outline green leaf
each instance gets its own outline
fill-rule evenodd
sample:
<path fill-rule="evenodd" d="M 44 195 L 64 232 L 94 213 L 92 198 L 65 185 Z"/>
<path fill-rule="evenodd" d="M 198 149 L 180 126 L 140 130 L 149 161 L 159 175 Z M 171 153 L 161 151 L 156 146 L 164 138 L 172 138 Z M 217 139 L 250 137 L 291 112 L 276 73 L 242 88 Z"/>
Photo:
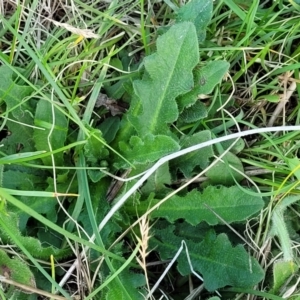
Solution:
<path fill-rule="evenodd" d="M 41 187 L 41 190 L 45 190 L 46 186 L 47 186 L 43 171 L 34 172 L 35 174 L 28 168 L 20 166 L 16 167 L 6 166 L 4 170 L 1 184 L 4 188 L 20 190 L 37 190 Z"/>
<path fill-rule="evenodd" d="M 149 134 L 144 137 L 143 141 L 139 136 L 132 136 L 130 140 L 129 145 L 124 142 L 120 142 L 120 146 L 121 154 L 125 156 L 131 163 L 136 164 L 144 164 L 149 162 L 153 162 L 157 160 L 166 155 L 176 151 L 180 149 L 180 147 L 177 142 L 172 139 L 171 137 L 163 135 L 158 135 L 154 136 L 154 135 Z"/>
<path fill-rule="evenodd" d="M 224 162 L 220 161 L 218 162 L 214 165 L 206 172 L 206 176 L 210 179 L 209 183 L 218 184 L 231 185 L 235 183 L 235 179 L 238 182 L 242 180 L 245 177 L 242 175 L 244 172 L 243 166 L 240 160 L 237 156 L 230 152 L 229 152 L 224 155 L 222 159 Z M 237 172 L 228 166 L 230 165 L 241 172 L 241 173 Z"/>
<path fill-rule="evenodd" d="M 280 95 L 263 95 L 261 96 L 256 99 L 257 101 L 261 100 L 265 100 L 272 103 L 278 103 L 280 100 Z"/>
<path fill-rule="evenodd" d="M 192 90 L 185 94 L 177 98 L 178 106 L 180 111 L 182 111 L 184 107 L 188 107 L 194 104 L 198 98 L 198 95 L 211 93 L 216 85 L 221 82 L 222 79 L 226 73 L 229 67 L 229 63 L 224 61 L 210 61 L 203 67 L 198 66 L 195 70 L 194 73 L 195 86 Z"/>
<path fill-rule="evenodd" d="M 273 267 L 273 286 L 271 290 L 271 293 L 273 293 L 277 294 L 280 289 L 284 284 L 288 282 L 288 280 L 291 276 L 295 275 L 299 268 L 294 261 L 286 261 L 278 260 L 274 262 Z"/>
<path fill-rule="evenodd" d="M 280 244 L 283 255 L 283 259 L 286 261 L 293 261 L 295 256 L 292 245 L 292 241 L 289 235 L 289 231 L 287 226 L 288 224 L 284 215 L 284 213 L 287 207 L 299 201 L 300 197 L 299 195 L 289 195 L 279 201 L 276 206 L 272 213 L 272 225 L 270 229 L 269 236 L 273 237 L 275 235 L 277 236 Z"/>
<path fill-rule="evenodd" d="M 221 217 L 225 222 L 230 223 L 244 221 L 258 212 L 263 208 L 264 203 L 261 197 L 249 195 L 236 186 L 228 188 L 223 186 L 217 187 L 213 186 L 209 186 L 201 193 L 196 190 L 191 191 L 185 196 L 181 197 L 176 195 L 159 206 L 160 207 L 151 213 L 152 218 L 166 218 L 168 221 L 173 222 L 179 219 L 184 219 L 189 223 L 193 225 L 199 224 L 200 222 L 204 221 L 211 225 L 223 224 L 223 221 L 218 218 L 217 215 Z M 151 206 L 155 205 L 158 201 L 151 200 Z M 148 202 L 143 205 L 147 206 Z M 140 212 L 139 206 L 137 211 Z"/>
<path fill-rule="evenodd" d="M 286 158 L 286 163 L 287 163 L 289 167 L 291 172 L 293 172 L 298 180 L 300 180 L 300 162 L 298 158 Z"/>
<path fill-rule="evenodd" d="M 13 235 L 18 238 L 18 239 L 27 250 L 36 258 L 49 259 L 50 255 L 53 255 L 57 259 L 69 256 L 71 253 L 70 249 L 59 249 L 51 246 L 47 247 L 43 247 L 38 239 L 32 237 L 22 236 L 18 228 L 18 218 L 16 214 L 11 212 L 8 214 L 0 214 L 1 221 L 5 223 L 10 229 Z M 8 240 L 10 244 L 14 240 L 5 232 L 0 227 L 1 239 Z"/>
<path fill-rule="evenodd" d="M 145 298 L 142 293 L 142 289 L 138 289 L 145 285 L 145 277 L 141 274 L 134 273 L 128 270 L 128 268 L 127 268 L 120 273 L 119 278 L 122 283 L 123 286 L 126 287 L 126 295 L 123 289 L 122 291 L 114 279 L 108 286 L 108 291 L 105 299 L 109 300 L 113 299 L 124 300 L 140 300 L 145 299 Z"/>
<path fill-rule="evenodd" d="M 53 151 L 62 147 L 63 147 L 67 136 L 68 122 L 64 114 L 59 110 L 55 107 L 53 108 L 54 114 L 54 119 L 53 121 L 52 104 L 47 101 L 40 100 L 37 105 L 35 115 L 34 124 L 38 127 L 42 128 L 44 130 L 38 129 L 34 129 L 34 136 L 33 134 L 36 149 L 41 150 L 50 151 L 48 143 L 48 137 L 51 133 L 50 139 L 50 143 Z M 63 152 L 60 152 L 54 155 L 56 165 L 63 165 Z M 42 158 L 44 165 L 52 165 L 52 160 L 50 156 Z M 53 127 L 53 130 L 50 129 Z"/>
<path fill-rule="evenodd" d="M 120 126 L 120 121 L 119 117 L 115 116 L 114 117 L 110 117 L 106 119 L 100 124 L 98 128 L 100 129 L 103 135 L 103 137 L 108 144 L 112 142 L 114 139 L 118 130 L 119 130 Z"/>
<path fill-rule="evenodd" d="M 155 192 L 157 196 L 160 192 L 165 192 L 163 191 L 167 190 L 165 184 L 171 184 L 171 175 L 169 169 L 169 165 L 170 164 L 166 163 L 156 170 L 156 171 L 153 175 L 148 178 L 146 183 L 142 188 L 142 193 L 147 195 L 154 192 Z"/>
<path fill-rule="evenodd" d="M 102 141 L 103 141 L 102 132 L 98 129 L 91 129 L 90 133 L 90 137 L 87 139 L 87 143 L 84 146 L 84 150 L 85 158 L 86 156 L 88 162 L 92 163 L 96 163 L 101 160 L 105 159 L 109 154 L 109 152 Z"/>
<path fill-rule="evenodd" d="M 25 152 L 29 152 L 35 150 L 33 140 L 33 128 L 28 126 L 33 125 L 33 119 L 32 115 L 28 111 L 24 111 L 17 119 L 16 121 L 21 123 L 17 123 L 14 121 L 7 120 L 6 125 L 10 134 L 3 140 L 0 142 L 4 144 L 3 145 L 2 151 L 5 151 L 6 154 L 12 154 Z"/>
<path fill-rule="evenodd" d="M 208 146 L 200 150 L 194 151 L 187 154 L 176 159 L 172 162 L 172 166 L 180 169 L 186 178 L 190 177 L 192 176 L 192 172 L 198 165 L 203 169 L 208 166 L 209 160 L 214 154 L 212 146 Z M 202 143 L 211 139 L 211 134 L 208 130 L 206 131 L 202 131 L 195 134 L 191 136 L 187 136 L 183 137 L 180 141 L 181 149 L 186 148 L 198 144 Z"/>
<path fill-rule="evenodd" d="M 113 84 L 109 86 L 105 86 L 105 91 L 107 95 L 108 96 L 116 100 L 121 99 L 125 92 L 124 84 L 126 81 L 126 79 L 122 80 L 120 80 Z"/>
<path fill-rule="evenodd" d="M 110 65 L 115 68 L 120 69 L 118 70 L 123 70 L 123 66 L 122 61 L 118 58 L 112 58 L 110 61 Z"/>
<path fill-rule="evenodd" d="M 31 175 L 32 169 L 18 166 L 18 171 L 15 166 L 13 170 L 7 170 L 6 166 L 3 175 L 3 187 L 13 190 L 22 191 L 33 191 L 32 195 L 35 193 L 38 195 L 39 191 L 54 193 L 54 183 L 53 178 L 45 176 L 44 172 L 35 170 L 34 174 Z M 37 212 L 44 215 L 53 222 L 57 222 L 57 201 L 56 197 L 36 196 L 21 196 L 19 197 L 23 204 L 29 206 Z M 10 212 L 16 213 L 18 216 L 18 227 L 21 232 L 25 232 L 28 228 L 27 223 L 30 216 L 21 209 L 9 205 L 8 207 Z M 64 182 L 56 182 L 56 187 L 59 193 L 67 191 L 71 193 L 76 193 L 77 191 L 76 181 L 70 185 L 70 178 Z M 69 177 L 72 176 L 73 172 L 70 173 Z"/>
<path fill-rule="evenodd" d="M 177 222 L 173 225 L 175 225 L 175 229 L 174 231 L 175 235 L 182 237 L 185 240 L 191 240 L 195 243 L 198 243 L 202 241 L 206 235 L 208 231 L 212 229 L 209 224 L 205 223 L 207 222 L 202 222 L 196 225 L 192 225 L 186 222 Z M 161 226 L 160 223 L 164 224 L 163 222 L 167 223 L 169 227 L 169 224 L 167 220 L 158 220 L 156 224 L 155 222 L 155 226 L 157 229 L 157 226 Z M 161 227 L 165 229 L 166 226 Z"/>
<path fill-rule="evenodd" d="M 180 116 L 180 121 L 184 123 L 192 123 L 205 118 L 206 116 L 207 118 L 207 109 L 205 105 L 202 102 L 198 101 L 196 103 L 191 106 L 184 109 Z"/>
<path fill-rule="evenodd" d="M 196 68 L 195 73 L 195 79 L 198 83 L 199 84 L 198 89 L 198 93 L 201 94 L 207 94 L 211 93 L 216 85 L 221 82 L 221 81 L 228 70 L 228 69 L 230 65 L 228 62 L 224 61 L 212 61 L 207 63 L 204 67 L 200 68 Z"/>
<path fill-rule="evenodd" d="M 139 100 L 129 112 L 128 118 L 135 128 L 141 137 L 149 133 L 155 134 L 164 134 L 168 133 L 168 127 L 167 125 L 177 120 L 178 116 L 178 110 L 175 98 L 193 88 L 193 69 L 199 61 L 199 54 L 198 43 L 195 28 L 192 23 L 185 22 L 174 25 L 170 28 L 167 33 L 157 39 L 157 53 L 151 55 L 145 58 L 144 63 L 147 72 L 142 79 L 134 81 L 134 90 Z"/>
<path fill-rule="evenodd" d="M 105 142 L 102 136 L 102 132 L 98 129 L 90 128 L 90 135 L 87 142 L 84 146 L 84 154 L 86 158 L 87 165 L 93 167 L 98 167 L 105 165 L 105 167 L 109 164 L 105 159 L 109 156 L 109 152 L 105 145 L 106 141 Z M 92 169 L 88 169 L 87 173 L 88 173 L 90 179 L 94 182 L 98 182 L 102 178 L 106 176 L 99 168 L 98 170 Z"/>
<path fill-rule="evenodd" d="M 95 183 L 99 182 L 102 178 L 106 176 L 106 174 L 102 172 L 100 171 L 102 170 L 97 170 L 89 169 L 87 172 L 88 175 L 90 180 L 94 183 Z"/>
<path fill-rule="evenodd" d="M 90 184 L 90 191 L 94 213 L 97 220 L 102 220 L 109 210 L 110 206 L 106 200 L 106 194 L 108 189 L 111 182 L 108 178 L 102 178 L 100 183 L 94 184 Z M 116 220 L 112 218 L 112 220 L 108 222 L 101 232 L 101 236 L 107 247 L 115 241 L 116 234 L 119 234 L 122 228 L 118 225 Z M 82 225 L 84 229 L 89 235 L 93 235 L 93 229 L 90 222 L 88 213 L 86 209 L 83 209 L 80 214 L 78 218 L 78 222 Z M 98 252 L 96 252 L 98 256 L 102 255 Z M 95 269 L 98 267 L 97 263 Z"/>
<path fill-rule="evenodd" d="M 3 147 L 2 150 L 7 154 L 12 154 L 22 152 L 26 152 L 34 150 L 32 139 L 33 131 L 32 127 L 33 123 L 32 109 L 28 101 L 23 101 L 33 92 L 33 88 L 25 85 L 19 85 L 12 70 L 5 66 L 0 66 L 0 99 L 6 103 L 6 111 L 9 111 L 8 117 L 11 119 L 6 122 L 6 124 L 9 134 L 6 138 L 2 140 Z M 22 72 L 21 68 L 19 72 Z"/>
<path fill-rule="evenodd" d="M 14 258 L 10 258 L 6 253 L 6 252 L 0 249 L 0 275 L 5 277 L 18 283 L 28 286 L 35 287 L 35 280 L 33 275 L 28 265 L 26 264 L 25 264 L 24 260 L 19 259 L 18 256 L 14 256 Z M 15 289 L 15 287 L 11 286 L 10 289 Z"/>
<path fill-rule="evenodd" d="M 134 90 L 132 84 L 132 83 L 127 82 L 124 86 L 127 92 L 130 97 L 130 107 L 128 111 L 122 118 L 119 125 L 120 129 L 117 133 L 115 139 L 112 144 L 112 147 L 117 148 L 119 151 L 119 142 L 123 142 L 128 141 L 132 135 L 136 135 L 137 133 L 134 127 L 129 120 L 129 116 L 135 116 L 138 114 L 140 107 L 140 102 L 138 97 L 134 94 Z M 120 161 L 120 157 L 115 155 L 114 160 L 115 161 Z"/>
<path fill-rule="evenodd" d="M 34 174 L 32 169 L 20 166 L 16 167 L 6 166 L 3 173 L 2 186 L 9 189 L 13 190 L 28 191 L 34 191 L 38 194 L 38 191 L 52 191 L 55 189 L 49 190 L 47 187 L 47 179 L 43 171 L 35 171 Z M 54 212 L 57 202 L 55 198 L 43 197 L 35 197 L 21 196 L 20 198 L 24 204 L 28 205 L 33 209 L 40 213 L 46 214 L 48 218 L 50 217 L 49 213 Z M 12 207 L 13 212 L 17 213 L 19 218 L 19 227 L 22 232 L 26 229 L 26 227 L 29 216 L 21 210 Z M 55 222 L 55 219 L 51 218 L 54 222 Z"/>
<path fill-rule="evenodd" d="M 222 147 L 224 151 L 230 147 L 230 152 L 234 154 L 237 154 L 241 152 L 245 147 L 245 143 L 244 139 L 240 138 L 239 138 L 237 142 L 232 146 L 232 140 L 226 141 L 221 143 Z"/>
<path fill-rule="evenodd" d="M 8 111 L 12 110 L 11 112 L 12 116 L 16 119 L 26 110 L 31 110 L 28 102 L 23 102 L 24 98 L 28 96 L 33 92 L 33 88 L 25 85 L 19 85 L 16 80 L 14 72 L 9 67 L 5 66 L 0 66 L 0 99 L 6 103 L 6 110 Z M 20 69 L 18 70 L 21 72 L 24 70 Z"/>
<path fill-rule="evenodd" d="M 195 26 L 199 41 L 202 42 L 205 40 L 207 26 L 211 18 L 212 14 L 213 5 L 213 1 L 209 0 L 192 0 L 177 10 L 177 14 L 176 21 L 179 22 L 188 21 L 192 22 Z"/>
<path fill-rule="evenodd" d="M 204 280 L 204 284 L 207 290 L 212 291 L 225 286 L 244 287 L 250 287 L 260 282 L 264 277 L 264 273 L 260 265 L 254 258 L 250 257 L 244 248 L 240 245 L 233 247 L 225 234 L 221 234 L 216 236 L 214 232 L 209 231 L 203 241 L 199 243 L 195 243 L 189 240 L 185 241 L 187 246 L 193 269 L 202 275 Z M 162 260 L 165 260 L 173 258 L 182 244 L 182 238 L 173 234 L 174 225 L 161 230 L 155 230 L 155 238 L 150 239 L 150 247 L 159 252 Z M 178 257 L 178 271 L 183 275 L 189 275 L 191 271 L 185 251 Z"/>

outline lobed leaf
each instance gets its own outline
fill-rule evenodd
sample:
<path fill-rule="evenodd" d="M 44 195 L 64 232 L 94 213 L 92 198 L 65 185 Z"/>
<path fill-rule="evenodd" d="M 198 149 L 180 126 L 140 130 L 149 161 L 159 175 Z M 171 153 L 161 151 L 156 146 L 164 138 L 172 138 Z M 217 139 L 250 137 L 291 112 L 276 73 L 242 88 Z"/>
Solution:
<path fill-rule="evenodd" d="M 90 137 L 87 139 L 87 143 L 84 146 L 84 153 L 88 163 L 96 163 L 101 160 L 106 158 L 109 154 L 109 152 L 102 141 L 103 141 L 102 132 L 98 129 L 91 129 L 90 133 Z"/>
<path fill-rule="evenodd" d="M 123 155 L 130 161 L 134 164 L 144 164 L 148 162 L 153 162 L 157 160 L 166 155 L 176 151 L 180 149 L 179 144 L 175 140 L 168 136 L 163 135 L 159 135 L 153 136 L 155 135 L 148 134 L 142 139 L 137 136 L 132 136 L 128 144 L 124 142 L 119 143 L 121 154 Z"/>
<path fill-rule="evenodd" d="M 176 21 L 179 22 L 188 21 L 192 22 L 195 26 L 199 41 L 202 42 L 205 40 L 206 34 L 206 29 L 212 15 L 213 5 L 212 1 L 202 0 L 191 0 L 186 4 L 178 9 L 177 14 Z"/>
<path fill-rule="evenodd" d="M 254 258 L 249 256 L 245 249 L 240 245 L 233 247 L 225 234 L 216 235 L 211 229 L 207 234 L 202 242 L 196 244 L 190 240 L 186 241 L 189 256 L 191 260 L 191 265 L 196 272 L 200 273 L 203 277 L 206 290 L 213 291 L 225 286 L 244 287 L 250 287 L 258 283 L 264 278 L 264 274 L 263 270 L 259 264 Z M 150 246 L 155 248 L 159 253 L 163 261 L 174 257 L 181 245 L 182 239 L 173 233 L 174 226 L 171 226 L 164 229 L 155 231 L 155 238 L 150 239 Z M 178 271 L 183 275 L 187 275 L 191 273 L 191 268 L 186 257 L 186 253 L 181 253 L 178 259 Z"/>
<path fill-rule="evenodd" d="M 261 197 L 248 194 L 236 186 L 228 188 L 223 186 L 218 187 L 214 186 L 209 186 L 201 193 L 196 190 L 191 191 L 187 195 L 183 197 L 176 195 L 167 201 L 160 205 L 158 209 L 152 212 L 151 216 L 154 218 L 165 218 L 172 222 L 179 219 L 184 219 L 189 223 L 193 225 L 199 224 L 200 222 L 204 221 L 211 225 L 222 224 L 224 223 L 216 215 L 220 216 L 225 222 L 230 223 L 243 221 L 252 216 L 263 208 L 264 203 Z M 155 205 L 159 201 L 152 201 L 151 206 Z M 145 205 L 149 205 L 146 202 Z"/>
<path fill-rule="evenodd" d="M 199 61 L 198 42 L 194 25 L 188 22 L 183 22 L 173 26 L 162 36 L 157 39 L 157 53 L 151 55 L 145 58 L 144 62 L 146 73 L 142 80 L 138 80 L 134 81 L 134 90 L 139 99 L 138 107 L 134 107 L 135 114 L 129 114 L 128 118 L 135 128 L 139 136 L 143 136 L 149 133 L 155 134 L 164 134 L 168 133 L 168 128 L 167 124 L 174 122 L 178 117 L 178 110 L 175 98 L 187 92 L 193 88 L 193 69 Z"/>
<path fill-rule="evenodd" d="M 202 149 L 195 151 L 189 153 L 176 159 L 172 163 L 172 165 L 181 170 L 186 178 L 192 176 L 192 172 L 198 165 L 203 169 L 208 166 L 209 160 L 214 154 L 212 146 L 209 146 Z M 182 149 L 191 146 L 202 143 L 211 139 L 211 132 L 207 130 L 206 131 L 202 131 L 195 134 L 191 136 L 184 136 L 180 141 L 180 145 Z"/>
<path fill-rule="evenodd" d="M 186 107 L 188 107 L 194 104 L 198 98 L 199 95 L 204 94 L 208 94 L 212 92 L 214 88 L 222 79 L 226 73 L 229 67 L 229 63 L 224 61 L 210 61 L 205 66 L 201 67 L 197 67 L 194 72 L 194 79 L 195 84 L 193 89 L 187 93 L 177 98 L 178 105 L 180 112 Z"/>
<path fill-rule="evenodd" d="M 35 288 L 35 281 L 34 276 L 30 270 L 29 266 L 22 260 L 16 256 L 12 258 L 9 257 L 6 253 L 6 252 L 1 249 L 0 250 L 0 275 L 5 277 L 7 279 L 12 280 L 18 283 Z M 9 292 L 11 293 L 18 289 L 12 286 L 11 287 Z"/>
<path fill-rule="evenodd" d="M 38 239 L 31 237 L 26 236 L 22 236 L 18 228 L 18 218 L 16 214 L 11 212 L 8 214 L 0 214 L 1 221 L 5 223 L 9 227 L 11 231 L 14 235 L 31 254 L 36 258 L 49 259 L 50 255 L 54 255 L 56 259 L 66 258 L 64 257 L 70 256 L 71 252 L 69 248 L 61 249 L 56 248 L 51 246 L 47 247 L 43 247 L 41 243 Z M 0 228 L 0 235 L 2 239 L 6 240 L 10 243 L 12 242 L 10 236 Z"/>
<path fill-rule="evenodd" d="M 204 103 L 198 101 L 194 104 L 184 109 L 180 116 L 180 121 L 184 123 L 193 123 L 203 119 L 207 117 L 208 113 L 207 114 L 207 109 Z"/>

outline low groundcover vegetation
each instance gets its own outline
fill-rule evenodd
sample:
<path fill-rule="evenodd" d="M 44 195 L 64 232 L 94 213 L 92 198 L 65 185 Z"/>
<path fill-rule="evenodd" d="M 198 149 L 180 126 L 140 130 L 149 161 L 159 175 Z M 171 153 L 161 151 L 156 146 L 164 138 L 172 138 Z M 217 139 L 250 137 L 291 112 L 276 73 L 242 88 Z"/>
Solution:
<path fill-rule="evenodd" d="M 0 90 L 1 112 L 0 185 L 0 295 L 1 299 L 212 299 L 299 299 L 299 196 L 298 182 L 300 178 L 298 153 L 299 121 L 299 24 L 300 5 L 295 1 L 234 1 L 230 0 L 148 1 L 34 1 L 4 1 L 0 5 Z"/>

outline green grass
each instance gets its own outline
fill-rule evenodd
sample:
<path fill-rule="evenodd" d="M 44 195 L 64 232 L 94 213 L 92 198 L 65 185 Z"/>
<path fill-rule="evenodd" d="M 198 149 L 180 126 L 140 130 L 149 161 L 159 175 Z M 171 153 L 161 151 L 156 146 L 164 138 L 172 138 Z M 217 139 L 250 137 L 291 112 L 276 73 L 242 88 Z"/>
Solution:
<path fill-rule="evenodd" d="M 298 299 L 299 255 L 299 140 L 299 53 L 299 6 L 296 1 L 249 1 L 227 0 L 210 2 L 198 0 L 182 2 L 166 0 L 162 2 L 132 1 L 44 1 L 29 0 L 17 5 L 5 0 L 0 5 L 0 103 L 1 107 L 0 190 L 0 299 L 162 299 L 208 299 L 213 296 L 225 299 Z"/>

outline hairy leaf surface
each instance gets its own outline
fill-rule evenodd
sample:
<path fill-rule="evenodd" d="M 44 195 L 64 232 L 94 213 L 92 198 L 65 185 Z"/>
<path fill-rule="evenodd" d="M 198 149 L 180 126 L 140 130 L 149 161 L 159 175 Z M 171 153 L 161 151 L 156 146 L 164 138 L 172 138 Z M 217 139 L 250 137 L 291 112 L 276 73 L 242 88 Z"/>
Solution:
<path fill-rule="evenodd" d="M 148 162 L 153 162 L 157 160 L 166 155 L 176 151 L 180 149 L 179 144 L 175 140 L 168 136 L 163 135 L 159 135 L 153 136 L 155 135 L 148 134 L 142 139 L 137 136 L 132 136 L 130 140 L 129 145 L 124 142 L 120 142 L 121 155 L 123 155 L 130 161 L 134 164 L 144 164 Z"/>
<path fill-rule="evenodd" d="M 201 193 L 196 190 L 189 192 L 186 196 L 182 197 L 176 195 L 164 203 L 150 215 L 153 217 L 160 217 L 165 218 L 172 222 L 179 219 L 184 219 L 189 223 L 193 225 L 199 224 L 200 222 L 204 221 L 211 225 L 222 224 L 224 223 L 216 216 L 216 214 L 228 223 L 243 221 L 252 216 L 263 208 L 264 203 L 261 197 L 250 195 L 235 186 L 229 188 L 222 186 L 221 187 L 209 186 Z M 152 206 L 159 202 L 151 201 Z"/>
<path fill-rule="evenodd" d="M 216 85 L 220 82 L 226 73 L 229 67 L 229 63 L 224 61 L 212 61 L 207 63 L 204 67 L 197 67 L 194 72 L 195 86 L 192 90 L 185 94 L 177 98 L 178 105 L 180 112 L 185 108 L 183 107 L 188 107 L 194 104 L 198 98 L 198 95 L 211 93 Z"/>
<path fill-rule="evenodd" d="M 0 249 L 0 275 L 6 277 L 6 278 L 17 282 L 34 288 L 35 286 L 35 280 L 33 275 L 28 265 L 22 260 L 16 256 L 13 257 L 15 258 L 10 258 L 6 253 L 6 252 Z M 6 294 L 7 298 L 9 295 L 17 290 L 18 289 L 13 286 L 11 286 L 8 291 L 7 296 Z M 18 295 L 20 300 L 22 295 Z M 27 297 L 28 299 L 28 294 Z"/>
<path fill-rule="evenodd" d="M 184 109 L 180 116 L 180 121 L 184 123 L 192 123 L 205 118 L 208 114 L 207 113 L 207 109 L 204 103 L 198 101 L 194 104 Z"/>
<path fill-rule="evenodd" d="M 179 22 L 188 21 L 192 22 L 195 26 L 200 43 L 201 41 L 202 43 L 205 39 L 206 33 L 206 28 L 211 18 L 212 14 L 213 5 L 212 1 L 202 0 L 192 0 L 185 4 L 186 5 L 180 7 L 177 13 L 176 21 Z"/>
<path fill-rule="evenodd" d="M 203 169 L 208 166 L 209 160 L 214 154 L 212 146 L 209 146 L 202 149 L 195 151 L 189 153 L 176 159 L 172 163 L 172 165 L 180 169 L 183 173 L 185 177 L 190 177 L 195 167 L 199 166 Z M 203 131 L 196 133 L 191 136 L 187 136 L 183 137 L 180 141 L 181 148 L 186 148 L 198 144 L 202 143 L 211 139 L 211 132 L 207 130 L 208 131 Z"/>
<path fill-rule="evenodd" d="M 84 146 L 84 153 L 86 158 L 89 163 L 96 163 L 101 160 L 107 157 L 109 153 L 109 152 L 102 141 L 104 141 L 102 136 L 102 132 L 98 129 L 92 129 L 90 133 L 90 137 L 87 139 L 87 143 Z"/>
<path fill-rule="evenodd" d="M 281 288 L 286 284 L 291 276 L 295 275 L 299 269 L 298 264 L 292 261 L 277 260 L 274 262 L 273 269 L 273 286 L 271 290 L 271 293 L 273 293 L 277 294 L 280 289 Z"/>
<path fill-rule="evenodd" d="M 195 28 L 193 24 L 188 22 L 184 22 L 175 25 L 170 28 L 167 33 L 157 39 L 157 53 L 151 55 L 145 58 L 144 62 L 146 73 L 142 80 L 138 80 L 134 81 L 134 90 L 139 99 L 140 109 L 134 108 L 139 113 L 136 115 L 129 115 L 129 119 L 132 123 L 140 136 L 150 133 L 155 134 L 164 134 L 168 133 L 168 128 L 167 124 L 174 122 L 178 117 L 178 110 L 175 98 L 180 95 L 186 93 L 194 87 L 192 70 L 198 62 L 199 58 L 198 42 Z"/>
<path fill-rule="evenodd" d="M 1 221 L 5 223 L 10 229 L 14 236 L 18 238 L 18 239 L 27 250 L 36 258 L 49 259 L 50 255 L 54 255 L 58 259 L 69 256 L 71 253 L 70 249 L 67 248 L 63 249 L 59 249 L 51 246 L 47 247 L 43 247 L 41 243 L 38 239 L 31 237 L 26 236 L 22 236 L 18 228 L 18 218 L 16 214 L 10 212 L 9 214 L 0 214 Z M 10 236 L 0 228 L 0 237 L 11 244 L 12 240 Z"/>
<path fill-rule="evenodd" d="M 254 258 L 250 257 L 244 248 L 240 245 L 233 247 L 225 234 L 216 235 L 211 229 L 207 234 L 203 241 L 199 243 L 195 243 L 189 240 L 186 242 L 193 269 L 203 276 L 205 286 L 209 291 L 213 291 L 217 289 L 228 285 L 236 287 L 250 287 L 260 282 L 264 278 L 264 273 L 258 262 Z M 156 249 L 160 254 L 162 260 L 172 259 L 180 247 L 183 239 L 173 234 L 174 225 L 164 229 L 155 231 L 155 238 L 150 240 L 150 246 Z M 178 271 L 183 275 L 189 275 L 191 271 L 185 251 L 178 257 Z"/>

